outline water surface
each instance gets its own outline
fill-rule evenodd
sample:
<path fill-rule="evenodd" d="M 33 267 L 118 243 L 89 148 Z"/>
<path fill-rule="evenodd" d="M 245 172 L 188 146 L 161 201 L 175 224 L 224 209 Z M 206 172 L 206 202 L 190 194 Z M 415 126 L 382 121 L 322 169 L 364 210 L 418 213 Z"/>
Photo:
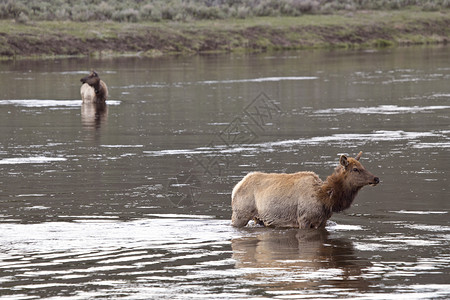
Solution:
<path fill-rule="evenodd" d="M 450 297 L 450 234 L 448 185 L 450 144 L 450 59 L 447 47 L 374 51 L 296 52 L 250 55 L 218 55 L 189 57 L 44 60 L 1 62 L 0 67 L 0 292 L 1 298 L 24 299 L 53 298 L 57 299 L 116 298 L 134 299 L 257 298 L 445 299 Z M 323 179 L 333 171 L 341 154 L 355 155 L 363 150 L 361 162 L 383 181 L 379 186 L 363 188 L 351 209 L 332 217 L 325 230 L 293 230 L 251 227 L 236 230 L 230 226 L 232 187 L 249 171 L 283 172 L 314 171 Z M 81 105 L 78 80 L 92 68 L 96 69 L 109 86 L 110 98 L 103 108 Z"/>

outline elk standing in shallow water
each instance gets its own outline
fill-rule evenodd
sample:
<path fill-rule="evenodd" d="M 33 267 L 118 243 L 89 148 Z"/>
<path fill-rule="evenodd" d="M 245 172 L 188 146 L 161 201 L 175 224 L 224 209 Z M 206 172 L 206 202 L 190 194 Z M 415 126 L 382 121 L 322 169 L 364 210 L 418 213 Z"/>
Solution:
<path fill-rule="evenodd" d="M 104 103 L 108 96 L 108 90 L 106 84 L 101 80 L 99 76 L 95 71 L 91 71 L 89 75 L 80 79 L 83 84 L 82 85 L 80 91 L 83 103 L 87 103 L 91 102 L 98 103 Z"/>
<path fill-rule="evenodd" d="M 379 179 L 365 169 L 359 161 L 362 151 L 354 158 L 343 155 L 340 158 L 340 164 L 324 183 L 314 172 L 301 172 L 290 174 L 271 174 L 258 172 L 248 173 L 234 188 L 232 194 L 232 225 L 238 227 L 244 227 L 252 218 L 266 226 L 277 227 L 323 228 L 333 212 L 339 212 L 350 207 L 359 190 L 366 185 L 375 185 L 379 184 Z"/>

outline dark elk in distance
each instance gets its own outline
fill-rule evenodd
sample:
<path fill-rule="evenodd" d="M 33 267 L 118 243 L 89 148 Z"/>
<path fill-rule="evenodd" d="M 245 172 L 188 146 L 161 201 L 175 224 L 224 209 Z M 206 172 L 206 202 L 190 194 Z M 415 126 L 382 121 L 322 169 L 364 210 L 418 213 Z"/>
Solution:
<path fill-rule="evenodd" d="M 323 182 L 314 172 L 299 172 L 291 174 L 272 174 L 257 172 L 249 173 L 235 186 L 232 192 L 232 225 L 236 227 L 243 227 L 252 219 L 261 224 L 273 227 L 318 228 L 323 228 L 333 212 L 339 212 L 349 208 L 360 189 L 367 185 L 376 185 L 380 182 L 379 178 L 367 171 L 359 161 L 362 151 L 354 158 L 343 155 L 340 158 L 340 163 L 333 173 Z"/>
<path fill-rule="evenodd" d="M 80 91 L 83 103 L 105 103 L 108 96 L 108 90 L 107 86 L 104 81 L 101 80 L 99 76 L 95 71 L 91 71 L 89 75 L 80 79 L 83 84 L 82 85 Z"/>

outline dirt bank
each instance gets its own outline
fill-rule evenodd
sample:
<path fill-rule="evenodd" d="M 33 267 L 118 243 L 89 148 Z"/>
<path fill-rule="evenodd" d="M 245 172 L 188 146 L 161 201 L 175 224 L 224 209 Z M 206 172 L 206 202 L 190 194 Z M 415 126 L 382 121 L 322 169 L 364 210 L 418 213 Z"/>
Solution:
<path fill-rule="evenodd" d="M 117 55 L 124 54 L 155 55 L 177 53 L 189 53 L 243 51 L 263 51 L 284 49 L 381 47 L 412 44 L 447 43 L 450 38 L 450 14 L 446 12 L 361 12 L 350 15 L 328 16 L 307 16 L 295 18 L 258 18 L 243 21 L 237 20 L 207 21 L 187 23 L 148 23 L 128 24 L 108 22 L 104 23 L 89 22 L 85 23 L 69 22 L 43 22 L 24 24 L 18 24 L 11 20 L 0 21 L 0 56 L 7 57 L 50 56 L 59 55 L 65 56 L 103 54 Z"/>

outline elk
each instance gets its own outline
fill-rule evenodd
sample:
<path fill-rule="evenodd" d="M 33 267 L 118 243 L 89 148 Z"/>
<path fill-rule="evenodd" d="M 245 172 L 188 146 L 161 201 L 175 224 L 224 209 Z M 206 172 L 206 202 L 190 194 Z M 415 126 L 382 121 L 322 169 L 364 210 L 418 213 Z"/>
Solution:
<path fill-rule="evenodd" d="M 252 219 L 262 225 L 269 227 L 320 228 L 325 227 L 326 222 L 334 212 L 340 212 L 350 207 L 359 190 L 366 185 L 375 186 L 380 182 L 379 178 L 367 171 L 359 161 L 362 151 L 354 158 L 344 155 L 340 156 L 339 164 L 334 171 L 324 182 L 313 172 L 300 172 L 289 174 L 284 174 L 253 172 L 246 175 L 234 188 L 232 192 L 232 225 L 236 227 L 243 227 Z"/>
<path fill-rule="evenodd" d="M 104 103 L 108 96 L 108 90 L 107 86 L 104 81 L 102 81 L 97 73 L 93 69 L 89 75 L 80 79 L 83 84 L 82 85 L 80 91 L 83 103 Z"/>

